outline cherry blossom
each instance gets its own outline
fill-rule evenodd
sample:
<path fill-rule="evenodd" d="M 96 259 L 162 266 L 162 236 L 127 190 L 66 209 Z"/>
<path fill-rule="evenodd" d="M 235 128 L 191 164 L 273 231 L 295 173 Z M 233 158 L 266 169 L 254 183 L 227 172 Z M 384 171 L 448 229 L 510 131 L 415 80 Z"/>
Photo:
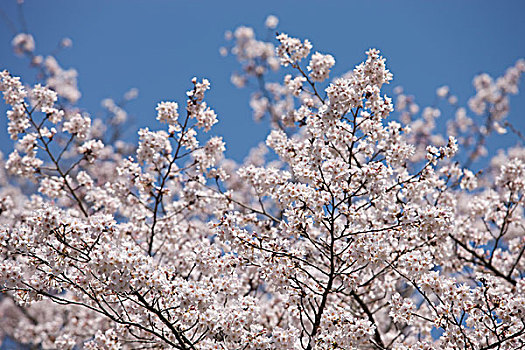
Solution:
<path fill-rule="evenodd" d="M 519 137 L 508 121 L 511 95 L 516 94 L 525 65 L 521 59 L 497 79 L 482 73 L 474 78 L 475 95 L 462 107 L 448 85 L 437 88 L 438 101 L 454 107 L 444 135 L 436 130 L 446 113 L 442 105 L 421 106 L 401 88 L 394 89 L 395 99 L 384 94 L 384 86 L 394 79 L 380 50 L 368 49 L 354 69 L 338 77 L 330 74 L 336 62 L 331 54 L 312 53 L 313 43 L 280 32 L 272 42 L 258 40 L 253 29 L 243 25 L 226 35 L 232 46 L 221 50 L 234 55 L 242 67 L 233 80 L 240 87 L 255 86 L 250 103 L 258 120 L 269 116 L 270 132 L 242 163 L 224 157 L 228 145 L 212 129 L 221 120 L 205 96 L 212 86 L 207 78 L 192 78 L 183 100 L 157 102 L 155 124 L 139 129 L 137 146 L 130 143 L 121 133 L 127 117 L 125 102 L 136 97 L 136 89 L 125 94 L 122 102 L 108 98 L 101 103 L 108 116 L 108 123 L 76 105 L 79 96 L 75 69 L 63 69 L 53 56 L 36 56 L 33 37 L 22 32 L 12 41 L 15 53 L 30 56 L 36 69 L 44 69 L 45 77 L 31 86 L 5 70 L 0 73 L 0 89 L 8 107 L 8 132 L 15 143 L 13 152 L 0 156 L 0 335 L 22 344 L 45 349 L 323 349 L 517 349 L 525 346 L 525 150 L 519 145 L 486 156 L 486 166 L 479 163 L 487 139 L 503 131 Z M 265 26 L 273 31 L 278 25 L 278 17 L 268 16 Z"/>

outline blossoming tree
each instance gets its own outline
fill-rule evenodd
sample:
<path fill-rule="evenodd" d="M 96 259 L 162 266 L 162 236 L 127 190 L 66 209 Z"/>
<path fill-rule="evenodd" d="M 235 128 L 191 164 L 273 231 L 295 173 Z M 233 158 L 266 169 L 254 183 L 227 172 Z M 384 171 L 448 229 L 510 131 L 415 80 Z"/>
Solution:
<path fill-rule="evenodd" d="M 110 115 L 104 124 L 77 106 L 76 70 L 62 68 L 54 58 L 35 55 L 33 36 L 24 32 L 13 39 L 15 53 L 28 56 L 43 79 L 34 85 L 25 85 L 7 71 L 0 72 L 0 88 L 8 109 L 9 133 L 16 147 L 2 162 L 0 177 L 0 333 L 18 342 L 45 349 L 399 349 L 516 349 L 525 347 L 525 150 L 517 145 L 494 156 L 482 171 L 468 170 L 485 152 L 485 142 L 492 133 L 521 133 L 505 120 L 509 110 L 509 95 L 516 94 L 525 63 L 522 59 L 496 80 L 484 73 L 473 80 L 476 92 L 464 109 L 446 86 L 437 90 L 438 96 L 455 109 L 455 117 L 449 120 L 446 138 L 434 131 L 439 109 L 431 106 L 420 111 L 413 98 L 396 89 L 396 104 L 381 91 L 393 78 L 378 50 L 370 49 L 357 68 L 340 77 L 329 77 L 336 60 L 330 55 L 312 51 L 312 43 L 278 33 L 275 43 L 258 40 L 251 28 L 241 27 L 226 35 L 232 44 L 221 52 L 236 56 L 243 69 L 231 77 L 236 86 L 257 83 L 250 102 L 256 119 L 267 118 L 273 127 L 266 140 L 241 164 L 223 158 L 225 145 L 220 137 L 205 137 L 218 118 L 205 101 L 208 79 L 192 79 L 186 102 L 160 102 L 156 108 L 158 120 L 165 126 L 158 130 L 140 129 L 137 147 L 119 139 L 119 130 L 126 119 L 125 106 L 106 99 L 104 105 Z M 277 71 L 284 68 L 283 80 L 269 83 L 269 78 Z M 274 31 L 278 20 L 270 15 L 265 25 Z M 123 101 L 135 97 L 132 90 Z"/>

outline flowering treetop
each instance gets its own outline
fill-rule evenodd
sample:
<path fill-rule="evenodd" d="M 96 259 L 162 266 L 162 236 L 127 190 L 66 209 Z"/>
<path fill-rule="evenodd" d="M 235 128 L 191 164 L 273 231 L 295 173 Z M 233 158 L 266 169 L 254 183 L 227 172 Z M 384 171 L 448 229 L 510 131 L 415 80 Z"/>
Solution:
<path fill-rule="evenodd" d="M 515 349 L 525 346 L 525 221 L 523 215 L 525 187 L 525 151 L 519 146 L 499 153 L 483 171 L 468 169 L 482 155 L 488 135 L 514 130 L 505 120 L 509 110 L 509 96 L 516 93 L 525 62 L 520 60 L 497 80 L 483 74 L 473 79 L 477 94 L 470 99 L 468 109 L 458 106 L 445 138 L 434 131 L 440 109 L 428 106 L 421 113 L 413 98 L 397 89 L 396 103 L 381 90 L 394 79 L 378 49 L 369 49 L 363 62 L 341 77 L 329 76 L 336 62 L 332 55 L 315 52 L 311 43 L 279 32 L 276 43 L 257 40 L 252 28 L 242 27 L 229 34 L 232 46 L 221 51 L 237 56 L 243 70 L 231 78 L 240 87 L 252 80 L 259 84 L 250 101 L 256 120 L 268 116 L 272 127 L 265 144 L 257 147 L 241 165 L 222 157 L 226 146 L 220 137 L 204 136 L 217 122 L 217 115 L 204 99 L 211 82 L 193 78 L 185 102 L 160 101 L 156 109 L 161 130 L 140 129 L 136 147 L 120 139 L 118 130 L 127 118 L 124 106 L 107 99 L 103 104 L 111 116 L 106 125 L 75 105 L 79 97 L 74 70 L 63 70 L 54 58 L 34 55 L 34 37 L 24 32 L 12 41 L 16 53 L 29 56 L 45 80 L 30 87 L 6 71 L 0 72 L 0 89 L 8 106 L 9 133 L 16 147 L 3 162 L 0 190 L 0 267 L 2 332 L 17 341 L 51 349 L 132 349 L 136 348 L 219 349 Z M 268 73 L 282 67 L 287 71 L 281 82 L 268 82 Z M 456 107 L 457 101 L 445 86 L 437 94 Z M 276 29 L 277 18 L 270 16 L 265 25 Z M 392 117 L 395 105 L 400 115 L 397 121 Z M 265 157 L 271 149 L 277 157 Z M 137 95 L 133 90 L 124 99 Z"/>

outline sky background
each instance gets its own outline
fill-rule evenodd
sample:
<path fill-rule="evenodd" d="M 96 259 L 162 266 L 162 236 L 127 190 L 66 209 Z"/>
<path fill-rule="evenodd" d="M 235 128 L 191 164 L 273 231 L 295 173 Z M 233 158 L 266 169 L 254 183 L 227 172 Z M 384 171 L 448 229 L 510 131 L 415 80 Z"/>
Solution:
<path fill-rule="evenodd" d="M 240 67 L 233 56 L 221 57 L 218 49 L 226 43 L 223 33 L 240 25 L 252 26 L 264 37 L 264 19 L 271 14 L 278 16 L 280 21 L 277 30 L 311 41 L 315 50 L 333 55 L 337 61 L 334 74 L 342 74 L 361 62 L 367 49 L 373 47 L 381 50 L 394 77 L 391 87 L 402 85 L 407 93 L 415 95 L 421 107 L 434 103 L 436 87 L 447 84 L 463 106 L 473 93 L 472 78 L 483 71 L 497 77 L 518 59 L 525 56 L 525 1 L 439 0 L 390 1 L 270 0 L 259 1 L 175 0 L 25 0 L 24 11 L 29 31 L 36 39 L 36 54 L 49 54 L 64 36 L 73 39 L 73 47 L 62 51 L 57 58 L 63 68 L 77 68 L 79 85 L 82 95 L 78 104 L 95 116 L 102 114 L 101 100 L 108 97 L 118 99 L 130 88 L 139 88 L 139 98 L 129 104 L 127 109 L 134 118 L 129 124 L 129 134 L 134 134 L 139 127 L 148 126 L 157 129 L 161 127 L 155 120 L 155 106 L 159 101 L 173 100 L 185 105 L 185 92 L 191 85 L 190 81 L 193 76 L 209 78 L 213 87 L 207 96 L 208 104 L 217 111 L 219 122 L 211 132 L 223 136 L 226 142 L 228 156 L 241 161 L 251 147 L 264 140 L 268 130 L 266 123 L 254 123 L 249 105 L 250 89 L 239 90 L 230 83 L 230 74 Z M 15 57 L 10 46 L 13 34 L 4 20 L 0 20 L 0 69 L 7 69 L 14 75 L 22 76 L 25 83 L 34 83 L 36 72 L 29 68 L 28 60 Z M 525 131 L 525 98 L 519 95 L 512 98 L 510 121 L 520 130 Z M 0 108 L 0 150 L 5 153 L 13 147 L 7 135 L 6 107 L 2 104 Z M 0 0 L 0 9 L 21 29 L 15 0 Z M 492 141 L 491 149 L 515 143 L 516 138 L 504 136 Z M 439 121 L 443 126 L 448 115 L 443 115 Z"/>

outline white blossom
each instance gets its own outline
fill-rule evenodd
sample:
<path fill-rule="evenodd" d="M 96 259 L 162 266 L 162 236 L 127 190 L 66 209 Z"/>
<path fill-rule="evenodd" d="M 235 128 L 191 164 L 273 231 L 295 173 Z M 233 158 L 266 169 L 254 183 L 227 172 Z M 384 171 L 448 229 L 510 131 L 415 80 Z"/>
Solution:
<path fill-rule="evenodd" d="M 399 87 L 395 89 L 396 105 L 382 90 L 393 78 L 378 50 L 371 48 L 353 70 L 322 85 L 335 65 L 333 56 L 313 53 L 307 66 L 304 61 L 312 49 L 311 42 L 278 34 L 279 45 L 257 39 L 253 29 L 243 26 L 226 35 L 232 46 L 223 49 L 237 57 L 242 67 L 233 80 L 247 89 L 256 86 L 249 103 L 258 119 L 269 117 L 269 131 L 265 144 L 259 143 L 241 163 L 227 158 L 227 142 L 209 131 L 219 120 L 207 97 L 210 81 L 194 78 L 182 102 L 163 101 L 155 109 L 161 130 L 139 129 L 137 145 L 120 136 L 127 119 L 125 102 L 137 96 L 133 90 L 125 94 L 122 104 L 110 98 L 101 101 L 109 119 L 94 119 L 74 104 L 80 98 L 74 69 L 63 70 L 53 56 L 32 61 L 45 75 L 46 85 L 25 85 L 6 71 L 0 72 L 0 87 L 7 105 L 8 131 L 15 141 L 14 150 L 0 161 L 0 336 L 31 347 L 46 349 L 131 349 L 136 347 L 194 349 L 298 350 L 329 349 L 516 349 L 524 347 L 525 274 L 525 151 L 521 145 L 498 151 L 484 165 L 475 161 L 492 148 L 486 147 L 498 133 L 519 137 L 519 131 L 508 121 L 511 95 L 517 93 L 525 63 L 520 59 L 499 78 L 480 73 L 474 80 L 475 94 L 464 108 L 451 94 L 448 86 L 439 87 L 435 93 L 442 98 L 433 106 L 426 106 Z M 27 33 L 12 42 L 18 52 L 33 56 L 34 45 Z M 279 20 L 269 15 L 265 27 L 275 29 Z M 440 124 L 453 109 L 444 134 Z M 282 75 L 277 71 L 280 61 L 287 69 Z"/>

